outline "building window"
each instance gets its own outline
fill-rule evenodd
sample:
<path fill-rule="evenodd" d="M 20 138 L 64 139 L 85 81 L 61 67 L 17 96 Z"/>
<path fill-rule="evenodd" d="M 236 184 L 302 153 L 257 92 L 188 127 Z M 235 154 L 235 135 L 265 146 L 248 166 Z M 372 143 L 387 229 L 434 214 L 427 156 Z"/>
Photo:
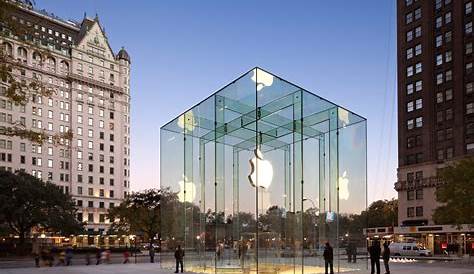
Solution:
<path fill-rule="evenodd" d="M 414 128 L 414 121 L 415 120 L 411 119 L 407 121 L 407 129 L 410 130 Z"/>
<path fill-rule="evenodd" d="M 452 38 L 452 33 L 453 32 L 449 31 L 445 33 L 445 42 L 447 43 L 451 42 Z"/>
<path fill-rule="evenodd" d="M 407 14 L 406 15 L 406 24 L 411 24 L 409 23 L 413 22 L 413 13 L 411 12 Z"/>
<path fill-rule="evenodd" d="M 422 108 L 423 106 L 422 99 L 417 99 L 416 102 L 415 107 L 417 110 Z"/>
<path fill-rule="evenodd" d="M 440 161 L 444 160 L 444 150 L 441 149 L 437 151 L 437 160 Z"/>
<path fill-rule="evenodd" d="M 423 117 L 418 117 L 415 119 L 415 123 L 417 128 L 421 128 L 423 125 Z"/>
<path fill-rule="evenodd" d="M 469 154 L 470 153 L 474 152 L 474 143 L 470 143 L 466 145 L 466 150 Z"/>
<path fill-rule="evenodd" d="M 469 74 L 472 72 L 473 64 L 472 62 L 468 63 L 467 63 L 465 67 L 466 73 Z"/>
<path fill-rule="evenodd" d="M 468 22 L 470 23 L 465 24 L 465 33 L 467 34 L 471 34 L 472 32 L 472 22 Z"/>
<path fill-rule="evenodd" d="M 421 54 L 422 52 L 422 46 L 423 45 L 419 44 L 415 46 L 415 55 L 417 56 Z"/>
<path fill-rule="evenodd" d="M 472 2 L 468 2 L 466 3 L 465 4 L 465 14 L 467 15 L 471 13 L 472 11 Z"/>
<path fill-rule="evenodd" d="M 437 114 L 436 121 L 439 123 L 443 121 L 444 113 L 443 111 L 438 111 Z"/>
<path fill-rule="evenodd" d="M 412 58 L 413 56 L 413 48 L 409 48 L 408 50 L 407 48 L 406 55 L 406 59 L 408 60 Z"/>
<path fill-rule="evenodd" d="M 417 63 L 415 67 L 415 73 L 417 74 L 422 72 L 422 63 L 420 62 L 421 63 Z"/>
<path fill-rule="evenodd" d="M 443 61 L 443 56 L 442 54 L 438 54 L 436 57 L 436 64 L 437 66 L 442 65 Z"/>
<path fill-rule="evenodd" d="M 473 45 L 472 42 L 470 42 L 466 44 L 465 47 L 465 54 L 467 55 L 472 54 Z"/>
<path fill-rule="evenodd" d="M 450 109 L 447 109 L 446 112 L 446 120 L 450 120 L 453 119 L 453 111 L 450 107 Z"/>
<path fill-rule="evenodd" d="M 407 200 L 414 200 L 415 198 L 415 191 L 413 190 L 408 190 L 407 193 Z"/>
<path fill-rule="evenodd" d="M 436 77 L 436 81 L 437 85 L 439 85 L 443 83 L 443 73 L 438 73 Z"/>
<path fill-rule="evenodd" d="M 415 37 L 420 37 L 422 35 L 422 31 L 421 26 L 417 27 L 415 29 Z M 472 26 L 471 27 L 472 29 Z"/>
<path fill-rule="evenodd" d="M 447 63 L 452 61 L 452 53 L 451 51 L 447 51 L 445 54 L 445 62 Z"/>
<path fill-rule="evenodd" d="M 417 92 L 422 90 L 422 80 L 420 80 L 416 82 L 415 85 L 415 91 L 417 91 Z"/>
<path fill-rule="evenodd" d="M 437 141 L 443 141 L 445 136 L 444 134 L 444 130 L 438 130 L 437 133 Z"/>
<path fill-rule="evenodd" d="M 448 82 L 452 80 L 452 72 L 453 71 L 449 70 L 445 72 L 445 81 Z"/>
<path fill-rule="evenodd" d="M 436 28 L 441 28 L 442 24 L 442 16 L 438 16 L 440 17 L 437 17 L 435 22 L 436 22 L 435 24 Z"/>
<path fill-rule="evenodd" d="M 442 35 L 438 35 L 437 37 L 436 35 L 436 47 L 438 47 L 442 46 L 442 43 L 443 39 Z"/>
<path fill-rule="evenodd" d="M 414 89 L 414 85 L 411 83 L 412 84 L 408 84 L 406 88 L 407 88 L 407 94 L 412 94 Z"/>
<path fill-rule="evenodd" d="M 416 200 L 422 200 L 423 198 L 423 189 L 417 189 L 416 192 Z"/>
<path fill-rule="evenodd" d="M 411 30 L 407 32 L 406 35 L 406 41 L 409 42 L 413 40 L 413 31 Z"/>
<path fill-rule="evenodd" d="M 413 66 L 409 66 L 408 68 L 407 66 L 407 77 L 409 77 L 413 76 Z"/>
<path fill-rule="evenodd" d="M 454 155 L 454 150 L 451 146 L 450 148 L 447 148 L 446 151 L 446 158 L 448 159 L 452 159 Z"/>
<path fill-rule="evenodd" d="M 407 104 L 407 112 L 412 112 L 414 109 L 414 105 L 413 101 L 409 102 Z"/>
<path fill-rule="evenodd" d="M 418 217 L 422 217 L 423 215 L 423 207 L 416 207 L 416 216 Z"/>
<path fill-rule="evenodd" d="M 420 19 L 422 15 L 422 11 L 421 8 L 417 8 L 419 9 L 416 9 L 414 13 L 415 14 L 414 18 L 415 16 L 415 20 L 416 20 Z"/>
<path fill-rule="evenodd" d="M 470 94 L 474 92 L 474 89 L 473 82 L 468 82 L 470 83 L 466 83 L 466 88 L 465 86 L 466 92 L 466 94 Z"/>
<path fill-rule="evenodd" d="M 451 21 L 451 12 L 447 12 L 445 15 L 445 24 L 449 24 Z"/>
<path fill-rule="evenodd" d="M 407 217 L 414 217 L 415 212 L 414 211 L 414 207 L 408 207 L 407 210 Z"/>
<path fill-rule="evenodd" d="M 446 140 L 449 140 L 453 138 L 453 129 L 451 128 L 447 128 L 446 131 Z"/>
<path fill-rule="evenodd" d="M 444 97 L 443 92 L 438 92 L 436 95 L 436 102 L 438 103 L 442 103 L 444 101 Z"/>
<path fill-rule="evenodd" d="M 453 93 L 452 89 L 447 89 L 445 93 L 447 94 L 445 94 L 446 98 L 446 101 L 449 101 L 453 99 Z"/>
<path fill-rule="evenodd" d="M 466 114 L 473 114 L 474 112 L 474 103 L 470 103 L 466 104 Z"/>

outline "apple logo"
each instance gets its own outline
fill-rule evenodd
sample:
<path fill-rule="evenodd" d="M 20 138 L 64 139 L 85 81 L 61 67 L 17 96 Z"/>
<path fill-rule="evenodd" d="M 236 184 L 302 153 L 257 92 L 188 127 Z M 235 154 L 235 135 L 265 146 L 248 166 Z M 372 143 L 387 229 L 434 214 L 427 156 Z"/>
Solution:
<path fill-rule="evenodd" d="M 348 186 L 349 186 L 349 180 L 347 177 L 347 171 L 344 171 L 343 175 L 339 177 L 339 198 L 344 200 L 348 200 L 350 194 Z"/>
<path fill-rule="evenodd" d="M 338 116 L 340 123 L 341 121 L 342 127 L 346 127 L 350 122 L 349 117 L 349 112 L 347 110 L 340 108 L 338 110 Z"/>
<path fill-rule="evenodd" d="M 249 160 L 251 171 L 248 177 L 250 184 L 254 187 L 261 187 L 267 190 L 271 184 L 273 177 L 273 169 L 272 165 L 269 160 L 264 160 L 262 152 L 258 149 L 255 149 L 253 158 Z M 258 174 L 258 179 L 257 177 Z"/>
<path fill-rule="evenodd" d="M 263 89 L 265 87 L 271 86 L 273 83 L 273 76 L 270 74 L 257 68 L 253 70 L 253 75 L 251 78 L 256 84 L 257 82 L 257 91 L 259 91 Z M 258 72 L 258 78 L 257 75 L 257 70 Z"/>
<path fill-rule="evenodd" d="M 193 131 L 196 125 L 194 115 L 192 111 L 191 110 L 187 112 L 178 117 L 177 125 L 181 128 L 186 130 L 187 131 Z"/>
<path fill-rule="evenodd" d="M 184 179 L 178 182 L 179 187 L 180 189 L 177 195 L 180 202 L 193 202 L 195 198 L 196 194 L 196 187 L 194 183 L 190 181 L 184 176 L 183 175 Z"/>

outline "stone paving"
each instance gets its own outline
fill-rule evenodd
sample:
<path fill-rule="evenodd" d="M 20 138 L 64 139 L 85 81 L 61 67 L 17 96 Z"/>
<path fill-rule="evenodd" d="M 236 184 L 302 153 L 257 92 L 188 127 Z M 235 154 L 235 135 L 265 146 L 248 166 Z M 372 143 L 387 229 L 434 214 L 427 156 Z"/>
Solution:
<path fill-rule="evenodd" d="M 127 274 L 131 273 L 150 274 L 161 274 L 174 273 L 170 270 L 161 269 L 158 264 L 142 263 L 144 264 L 128 264 L 124 265 L 118 264 L 104 265 L 59 267 L 45 268 L 23 268 L 1 269 L 0 274 L 64 274 Z M 428 273 L 431 274 L 474 274 L 474 265 L 455 265 L 447 263 L 443 263 L 425 264 L 421 263 L 405 264 L 399 264 L 395 263 L 391 265 L 391 273 L 418 274 Z M 356 273 L 370 273 L 369 269 Z"/>

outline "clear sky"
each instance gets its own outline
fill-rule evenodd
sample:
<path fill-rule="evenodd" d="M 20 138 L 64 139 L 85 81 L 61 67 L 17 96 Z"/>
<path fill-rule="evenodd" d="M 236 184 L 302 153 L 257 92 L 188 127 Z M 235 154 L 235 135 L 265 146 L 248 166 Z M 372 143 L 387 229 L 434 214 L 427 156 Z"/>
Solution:
<path fill-rule="evenodd" d="M 368 121 L 368 156 L 369 200 L 396 197 L 392 186 L 396 180 L 397 154 L 396 101 L 396 1 L 382 0 L 353 1 L 341 0 L 325 1 L 321 0 L 293 1 L 241 0 L 237 1 L 211 0 L 166 1 L 84 0 L 79 1 L 59 0 L 36 0 L 36 8 L 43 8 L 63 18 L 81 20 L 85 11 L 91 18 L 97 13 L 108 35 L 111 46 L 116 52 L 124 45 L 132 59 L 131 93 L 132 97 L 132 190 L 139 190 L 159 186 L 159 127 L 251 68 L 257 66 L 264 68 L 323 97 L 366 117 Z"/>

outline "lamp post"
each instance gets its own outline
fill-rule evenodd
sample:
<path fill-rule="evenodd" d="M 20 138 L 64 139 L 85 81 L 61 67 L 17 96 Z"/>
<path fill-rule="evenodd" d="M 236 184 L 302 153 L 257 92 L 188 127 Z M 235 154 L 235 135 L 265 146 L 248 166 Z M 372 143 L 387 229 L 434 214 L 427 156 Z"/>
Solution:
<path fill-rule="evenodd" d="M 316 217 L 316 212 L 315 215 L 313 218 L 314 225 L 313 240 L 313 245 L 314 251 L 316 254 Z M 316 210 L 316 207 L 314 201 L 312 199 L 305 197 L 303 197 L 303 202 L 308 201 L 310 201 L 314 209 Z"/>

